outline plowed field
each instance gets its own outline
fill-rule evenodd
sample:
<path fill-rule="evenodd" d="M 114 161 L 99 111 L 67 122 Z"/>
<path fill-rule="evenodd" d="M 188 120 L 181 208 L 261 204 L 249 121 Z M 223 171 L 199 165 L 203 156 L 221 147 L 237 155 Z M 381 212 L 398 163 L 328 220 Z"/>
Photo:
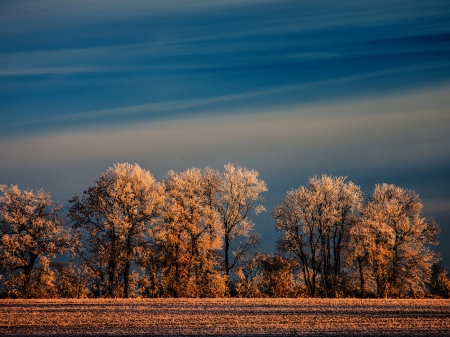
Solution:
<path fill-rule="evenodd" d="M 113 300 L 0 300 L 0 336 L 37 335 L 37 336 L 50 335 L 78 336 L 84 335 L 177 336 L 270 336 L 275 335 L 298 336 L 353 336 L 357 335 L 372 336 L 450 336 L 450 300 L 371 300 L 349 299 L 134 299 L 126 300 L 117 299 Z"/>

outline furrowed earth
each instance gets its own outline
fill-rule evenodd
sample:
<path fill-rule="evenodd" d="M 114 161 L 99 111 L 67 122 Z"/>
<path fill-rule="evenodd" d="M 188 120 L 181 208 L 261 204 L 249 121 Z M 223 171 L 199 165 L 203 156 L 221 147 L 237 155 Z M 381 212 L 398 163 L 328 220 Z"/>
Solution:
<path fill-rule="evenodd" d="M 360 299 L 232 299 L 97 299 L 43 300 L 0 300 L 0 336 L 46 336 L 50 335 L 73 336 L 208 336 L 324 336 L 450 336 L 450 301 L 438 299 L 404 299 L 398 300 Z"/>

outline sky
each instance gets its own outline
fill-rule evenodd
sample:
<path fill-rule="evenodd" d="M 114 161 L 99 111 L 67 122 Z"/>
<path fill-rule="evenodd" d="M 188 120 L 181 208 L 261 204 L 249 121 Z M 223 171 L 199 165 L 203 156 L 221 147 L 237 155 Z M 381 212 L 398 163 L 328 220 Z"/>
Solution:
<path fill-rule="evenodd" d="M 79 195 L 113 164 L 124 162 L 137 163 L 161 180 L 169 170 L 182 171 L 192 167 L 222 169 L 226 163 L 257 170 L 270 190 L 264 194 L 266 213 L 251 217 L 263 239 L 261 249 L 274 252 L 279 234 L 275 231 L 271 211 L 285 196 L 287 191 L 303 185 L 314 175 L 346 176 L 369 195 L 377 183 L 390 183 L 417 192 L 424 204 L 423 215 L 433 217 L 441 227 L 440 244 L 432 249 L 441 254 L 445 266 L 450 269 L 450 2 L 439 0 L 319 1 L 249 0 L 158 0 L 148 1 L 76 0 L 0 0 L 0 184 L 16 184 L 22 189 L 43 189 L 64 205 L 75 194 Z"/>

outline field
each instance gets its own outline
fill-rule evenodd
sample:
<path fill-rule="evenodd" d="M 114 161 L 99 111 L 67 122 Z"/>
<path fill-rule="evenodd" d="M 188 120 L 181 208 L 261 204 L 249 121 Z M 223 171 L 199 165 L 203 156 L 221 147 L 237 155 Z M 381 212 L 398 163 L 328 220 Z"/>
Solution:
<path fill-rule="evenodd" d="M 115 299 L 113 300 L 0 300 L 0 336 L 37 335 L 54 335 L 77 336 L 85 335 L 180 336 L 208 335 L 223 336 L 267 336 L 271 335 L 342 336 L 362 335 L 369 336 L 450 336 L 450 300 L 371 300 L 349 299 L 130 299 Z"/>

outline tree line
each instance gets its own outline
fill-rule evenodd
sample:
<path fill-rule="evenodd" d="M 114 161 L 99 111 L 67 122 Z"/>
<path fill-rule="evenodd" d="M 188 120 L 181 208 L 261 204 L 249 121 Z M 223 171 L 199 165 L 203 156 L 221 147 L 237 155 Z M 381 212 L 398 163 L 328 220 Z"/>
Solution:
<path fill-rule="evenodd" d="M 169 171 L 160 182 L 138 165 L 123 163 L 112 166 L 79 196 L 71 198 L 67 212 L 44 191 L 22 191 L 15 185 L 0 185 L 0 298 L 158 297 L 396 297 L 450 297 L 450 279 L 447 271 L 438 264 L 439 256 L 430 249 L 430 245 L 437 244 L 438 225 L 432 220 L 422 216 L 422 203 L 416 193 L 393 185 L 379 184 L 368 198 L 364 198 L 360 187 L 342 177 L 323 176 L 310 178 L 306 185 L 287 192 L 286 197 L 271 211 L 279 234 L 277 253 L 256 252 L 257 247 L 261 240 L 250 217 L 264 211 L 262 194 L 268 190 L 257 171 L 226 164 L 222 172 L 208 167 L 203 169 L 193 168 L 180 173 Z"/>

